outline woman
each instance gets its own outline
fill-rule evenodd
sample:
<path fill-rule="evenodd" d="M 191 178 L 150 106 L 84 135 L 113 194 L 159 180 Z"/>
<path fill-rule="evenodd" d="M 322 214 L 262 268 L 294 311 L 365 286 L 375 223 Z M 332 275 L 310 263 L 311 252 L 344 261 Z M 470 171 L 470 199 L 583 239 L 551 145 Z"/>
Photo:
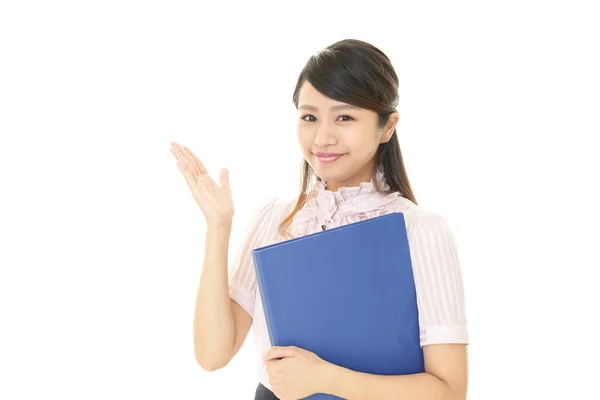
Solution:
<path fill-rule="evenodd" d="M 272 198 L 257 210 L 236 259 L 234 272 L 228 277 L 227 254 L 234 208 L 227 169 L 221 170 L 218 185 L 210 178 L 201 161 L 186 147 L 173 142 L 171 150 L 177 159 L 177 163 L 207 221 L 205 256 L 195 309 L 194 340 L 196 359 L 205 370 L 214 370 L 224 367 L 239 351 L 252 325 L 260 358 L 255 399 L 300 399 L 320 392 L 351 399 L 465 399 L 467 390 L 467 351 L 468 337 L 462 279 L 455 242 L 450 227 L 440 214 L 423 210 L 416 202 L 404 167 L 397 134 L 398 78 L 387 56 L 373 45 L 357 40 L 338 41 L 311 57 L 300 74 L 292 99 L 298 112 L 298 139 L 303 155 L 301 193 L 292 201 Z M 406 222 L 417 293 L 421 344 L 424 354 L 426 373 L 401 376 L 381 376 L 357 372 L 329 363 L 310 351 L 294 347 L 271 347 L 251 256 L 252 249 L 277 242 L 385 214 L 402 211 Z"/>

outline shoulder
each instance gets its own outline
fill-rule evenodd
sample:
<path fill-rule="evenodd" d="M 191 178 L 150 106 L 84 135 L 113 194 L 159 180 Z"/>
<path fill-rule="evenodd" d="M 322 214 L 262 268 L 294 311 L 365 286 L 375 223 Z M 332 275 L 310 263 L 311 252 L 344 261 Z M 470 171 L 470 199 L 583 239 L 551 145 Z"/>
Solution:
<path fill-rule="evenodd" d="M 433 234 L 446 237 L 451 235 L 451 229 L 448 220 L 439 212 L 423 210 L 422 209 L 417 212 L 410 213 L 407 219 L 407 233 L 410 235 L 427 235 Z"/>
<path fill-rule="evenodd" d="M 263 200 L 260 204 L 255 214 L 264 220 L 276 220 L 284 218 L 290 213 L 296 203 L 297 198 L 283 197 L 271 197 Z"/>
<path fill-rule="evenodd" d="M 400 212 L 404 215 L 407 232 L 409 238 L 415 235 L 429 234 L 433 233 L 446 236 L 451 234 L 449 223 L 445 216 L 438 212 L 426 209 L 421 206 L 417 205 L 407 198 L 399 196 L 394 202 L 390 208 L 389 212 Z"/>
<path fill-rule="evenodd" d="M 276 240 L 276 234 L 279 230 L 279 225 L 292 210 L 296 203 L 296 199 L 284 197 L 272 197 L 263 199 L 255 209 L 252 219 L 251 229 L 264 231 L 264 234 L 269 238 L 274 234 Z"/>

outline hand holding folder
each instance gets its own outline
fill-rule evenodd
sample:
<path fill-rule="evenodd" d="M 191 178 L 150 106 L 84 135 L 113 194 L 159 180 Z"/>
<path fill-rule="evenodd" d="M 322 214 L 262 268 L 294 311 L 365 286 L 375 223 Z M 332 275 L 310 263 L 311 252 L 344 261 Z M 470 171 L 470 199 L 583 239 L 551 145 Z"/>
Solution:
<path fill-rule="evenodd" d="M 259 291 L 264 309 L 271 345 L 282 346 L 296 346 L 313 352 L 326 361 L 360 372 L 384 375 L 400 375 L 424 372 L 423 352 L 420 343 L 417 301 L 404 215 L 400 213 L 391 213 L 377 217 L 255 249 L 253 255 Z M 324 393 L 307 397 L 312 400 L 338 398 Z"/>

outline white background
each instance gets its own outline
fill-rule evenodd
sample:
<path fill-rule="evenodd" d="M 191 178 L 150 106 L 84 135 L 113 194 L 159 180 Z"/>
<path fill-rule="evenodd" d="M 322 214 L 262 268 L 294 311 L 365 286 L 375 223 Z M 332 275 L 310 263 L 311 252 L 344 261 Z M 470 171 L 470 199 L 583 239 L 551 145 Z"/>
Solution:
<path fill-rule="evenodd" d="M 229 166 L 237 210 L 230 254 L 235 250 L 252 211 L 267 196 L 294 194 L 299 186 L 300 155 L 295 138 L 296 113 L 291 98 L 298 74 L 311 54 L 344 37 L 372 42 L 390 57 L 400 78 L 399 137 L 409 175 L 419 204 L 448 218 L 458 242 L 465 282 L 470 338 L 470 399 L 599 398 L 598 249 L 598 176 L 600 169 L 596 144 L 600 133 L 599 16 L 589 1 L 407 2 L 242 2 L 205 5 L 191 1 L 120 1 L 3 1 L 0 12 L 0 399 L 252 399 L 257 382 L 252 336 L 226 369 L 206 373 L 194 361 L 192 334 L 193 313 L 204 248 L 204 219 L 168 149 L 171 140 L 189 146 L 205 163 L 214 177 L 220 167 Z"/>

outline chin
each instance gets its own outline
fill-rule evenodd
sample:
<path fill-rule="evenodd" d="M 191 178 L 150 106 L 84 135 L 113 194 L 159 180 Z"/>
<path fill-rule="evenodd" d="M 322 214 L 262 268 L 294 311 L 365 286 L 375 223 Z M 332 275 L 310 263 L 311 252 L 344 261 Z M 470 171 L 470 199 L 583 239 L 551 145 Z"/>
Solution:
<path fill-rule="evenodd" d="M 352 161 L 347 153 L 332 162 L 324 162 L 318 159 L 312 152 L 308 160 L 309 164 L 317 176 L 319 176 L 322 180 L 332 182 L 342 181 L 347 178 L 348 173 L 352 168 Z"/>
<path fill-rule="evenodd" d="M 334 167 L 325 167 L 317 165 L 313 167 L 313 169 L 316 175 L 322 179 L 320 180 L 331 182 L 336 182 L 343 181 L 346 177 L 344 172 L 348 172 L 340 168 Z"/>

